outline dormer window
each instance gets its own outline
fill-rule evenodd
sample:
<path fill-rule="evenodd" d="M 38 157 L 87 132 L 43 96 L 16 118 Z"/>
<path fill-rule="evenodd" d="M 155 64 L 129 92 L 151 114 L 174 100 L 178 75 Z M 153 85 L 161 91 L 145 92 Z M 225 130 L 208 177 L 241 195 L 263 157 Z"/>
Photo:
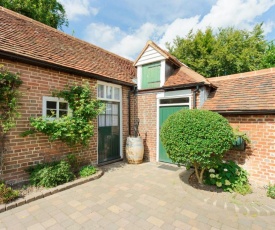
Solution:
<path fill-rule="evenodd" d="M 142 83 L 141 85 L 142 89 L 156 88 L 160 87 L 160 83 L 161 81 L 160 77 L 161 62 L 156 62 L 148 64 L 142 66 Z"/>

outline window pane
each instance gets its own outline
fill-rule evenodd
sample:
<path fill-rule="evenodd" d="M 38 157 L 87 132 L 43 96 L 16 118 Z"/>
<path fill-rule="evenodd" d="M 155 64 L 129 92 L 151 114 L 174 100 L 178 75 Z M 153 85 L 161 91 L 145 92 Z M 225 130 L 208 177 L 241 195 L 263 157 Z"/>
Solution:
<path fill-rule="evenodd" d="M 55 109 L 56 111 L 57 103 L 58 102 L 51 101 L 47 101 L 46 107 L 48 108 L 46 109 Z"/>
<path fill-rule="evenodd" d="M 112 114 L 112 104 L 108 103 L 106 103 L 106 114 Z"/>
<path fill-rule="evenodd" d="M 112 115 L 106 115 L 106 126 L 112 126 Z"/>
<path fill-rule="evenodd" d="M 55 117 L 56 117 L 56 110 L 49 110 L 47 109 L 46 115 L 48 116 Z"/>
<path fill-rule="evenodd" d="M 101 98 L 105 98 L 104 93 L 104 86 L 102 85 L 98 85 L 98 97 Z"/>
<path fill-rule="evenodd" d="M 61 117 L 65 115 L 67 115 L 68 112 L 63 110 L 59 111 L 59 117 Z"/>
<path fill-rule="evenodd" d="M 117 115 L 118 115 L 118 104 L 112 104 L 112 114 Z"/>
<path fill-rule="evenodd" d="M 170 99 L 162 99 L 160 100 L 160 104 L 170 104 L 185 103 L 189 103 L 189 98 L 174 98 Z"/>
<path fill-rule="evenodd" d="M 99 127 L 104 127 L 105 125 L 105 115 L 99 115 L 99 121 L 98 119 Z"/>
<path fill-rule="evenodd" d="M 114 116 L 116 115 L 112 116 L 112 126 L 118 126 L 118 116 Z"/>
<path fill-rule="evenodd" d="M 114 89 L 110 86 L 106 86 L 106 98 L 111 99 L 112 99 L 112 89 Z"/>
<path fill-rule="evenodd" d="M 67 110 L 68 108 L 68 103 L 64 102 L 60 102 L 59 105 L 59 109 L 62 110 Z"/>
<path fill-rule="evenodd" d="M 119 88 L 114 88 L 114 99 L 116 100 L 120 100 L 120 92 Z"/>

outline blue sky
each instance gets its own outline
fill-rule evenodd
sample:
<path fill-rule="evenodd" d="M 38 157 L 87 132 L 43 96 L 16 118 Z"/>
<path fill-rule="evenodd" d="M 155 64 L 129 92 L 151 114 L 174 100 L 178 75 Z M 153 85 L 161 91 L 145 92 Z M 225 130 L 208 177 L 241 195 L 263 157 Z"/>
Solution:
<path fill-rule="evenodd" d="M 141 51 L 148 40 L 152 40 L 165 49 L 165 42 L 172 42 L 176 36 L 184 37 L 191 30 L 204 29 L 208 26 L 215 28 L 231 26 L 241 29 L 252 29 L 256 24 L 262 22 L 266 37 L 269 41 L 275 39 L 275 0 L 197 0 L 193 1 L 187 0 L 142 0 L 138 1 L 130 0 L 59 0 L 65 8 L 69 22 L 69 27 L 64 27 L 63 31 L 69 34 L 98 46 L 132 60 L 136 58 Z"/>

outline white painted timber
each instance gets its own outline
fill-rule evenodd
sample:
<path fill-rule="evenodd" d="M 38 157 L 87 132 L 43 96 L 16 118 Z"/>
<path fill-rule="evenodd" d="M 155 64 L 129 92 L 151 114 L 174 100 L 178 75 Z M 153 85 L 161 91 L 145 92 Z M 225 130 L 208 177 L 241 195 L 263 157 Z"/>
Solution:
<path fill-rule="evenodd" d="M 145 51 L 142 56 L 141 56 L 136 64 L 136 66 L 138 66 L 147 64 L 159 61 L 165 60 L 165 57 L 163 56 L 157 51 L 151 47 L 149 46 Z"/>

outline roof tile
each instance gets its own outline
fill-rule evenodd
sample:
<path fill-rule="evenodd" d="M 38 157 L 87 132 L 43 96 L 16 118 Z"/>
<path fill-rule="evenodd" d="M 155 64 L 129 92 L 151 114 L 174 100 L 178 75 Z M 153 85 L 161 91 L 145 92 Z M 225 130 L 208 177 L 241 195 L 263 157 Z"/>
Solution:
<path fill-rule="evenodd" d="M 262 70 L 249 72 L 244 73 L 212 78 L 208 78 L 209 81 L 217 86 L 216 90 L 210 93 L 208 100 L 204 103 L 203 108 L 214 111 L 243 111 L 266 110 L 275 110 L 275 68 L 271 68 Z"/>
<path fill-rule="evenodd" d="M 122 82 L 133 84 L 132 78 L 136 76 L 136 71 L 133 66 L 133 62 L 96 46 L 73 37 L 48 26 L 2 7 L 0 7 L 0 51 L 8 52 L 14 54 L 60 66 L 85 72 L 89 74 L 94 74 L 102 76 L 106 78 L 115 79 Z"/>

